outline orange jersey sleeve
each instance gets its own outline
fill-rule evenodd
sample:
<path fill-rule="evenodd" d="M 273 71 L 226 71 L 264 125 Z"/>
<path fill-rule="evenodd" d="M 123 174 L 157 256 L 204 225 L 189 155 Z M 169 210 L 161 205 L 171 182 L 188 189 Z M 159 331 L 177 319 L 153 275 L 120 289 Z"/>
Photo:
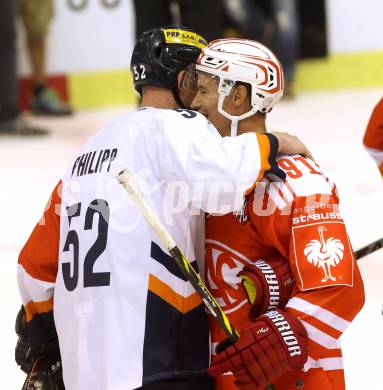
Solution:
<path fill-rule="evenodd" d="M 58 266 L 58 261 L 60 230 L 61 183 L 60 181 L 54 189 L 49 200 L 42 218 L 36 225 L 29 238 L 19 254 L 18 263 L 18 284 L 21 297 L 26 313 L 28 339 L 34 351 L 38 351 L 41 347 L 57 336 L 53 319 L 53 310 L 54 288 Z"/>
<path fill-rule="evenodd" d="M 383 97 L 375 107 L 370 117 L 366 130 L 363 141 L 363 143 L 370 155 L 375 160 L 379 167 L 381 173 L 383 176 Z"/>

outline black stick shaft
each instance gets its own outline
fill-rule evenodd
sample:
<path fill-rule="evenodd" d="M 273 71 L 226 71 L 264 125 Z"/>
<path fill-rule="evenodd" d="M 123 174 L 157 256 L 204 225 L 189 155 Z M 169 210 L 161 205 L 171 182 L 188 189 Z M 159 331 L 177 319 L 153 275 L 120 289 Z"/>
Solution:
<path fill-rule="evenodd" d="M 216 319 L 221 327 L 225 332 L 232 344 L 237 340 L 239 336 L 236 330 L 230 323 L 227 317 L 224 313 L 211 294 L 187 259 L 184 256 L 180 250 L 176 245 L 174 248 L 169 249 L 169 252 L 176 261 L 179 267 L 185 276 L 190 282 L 205 304 L 212 314 Z"/>
<path fill-rule="evenodd" d="M 356 251 L 355 252 L 356 259 L 359 259 L 373 252 L 378 250 L 383 247 L 383 238 L 381 238 L 361 248 Z"/>

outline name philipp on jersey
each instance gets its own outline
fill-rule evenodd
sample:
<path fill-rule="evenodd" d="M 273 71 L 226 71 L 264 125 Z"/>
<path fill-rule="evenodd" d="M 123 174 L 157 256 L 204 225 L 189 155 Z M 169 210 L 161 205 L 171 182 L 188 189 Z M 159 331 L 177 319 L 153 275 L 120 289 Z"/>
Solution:
<path fill-rule="evenodd" d="M 104 170 L 104 171 L 108 172 L 112 163 L 117 157 L 118 149 L 114 148 L 115 149 L 104 149 L 97 151 L 92 151 L 81 155 L 77 157 L 74 163 L 72 170 L 71 177 L 74 173 L 77 176 L 81 176 L 96 173 L 100 173 Z"/>
<path fill-rule="evenodd" d="M 294 333 L 291 329 L 289 322 L 285 320 L 283 315 L 277 311 L 271 311 L 266 313 L 265 312 L 265 316 L 269 317 L 270 319 L 275 325 L 278 331 L 287 347 L 289 353 L 291 357 L 298 356 L 302 354 L 302 352 L 297 339 L 294 334 Z"/>

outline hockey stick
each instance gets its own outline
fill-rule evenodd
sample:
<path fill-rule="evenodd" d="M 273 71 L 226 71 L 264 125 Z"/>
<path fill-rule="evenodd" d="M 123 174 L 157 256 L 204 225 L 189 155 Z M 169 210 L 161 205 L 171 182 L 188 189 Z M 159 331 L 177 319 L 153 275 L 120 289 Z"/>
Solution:
<path fill-rule="evenodd" d="M 239 335 L 230 323 L 229 320 L 218 304 L 205 285 L 188 260 L 177 246 L 170 234 L 165 227 L 154 213 L 141 192 L 131 173 L 126 168 L 116 176 L 117 180 L 126 190 L 130 195 L 148 222 L 166 247 L 173 258 L 184 275 L 192 285 L 214 317 L 216 318 L 219 324 L 228 336 L 229 340 L 233 343 L 238 339 Z"/>
<path fill-rule="evenodd" d="M 383 238 L 381 238 L 355 251 L 355 256 L 357 260 L 373 252 L 378 250 L 383 247 Z"/>
<path fill-rule="evenodd" d="M 45 390 L 65 390 L 62 375 L 61 360 L 51 365 L 47 368 L 44 362 L 44 357 L 41 357 L 36 358 L 33 364 L 31 371 L 27 375 L 26 379 L 23 385 L 22 390 L 34 390 L 38 389 Z"/>

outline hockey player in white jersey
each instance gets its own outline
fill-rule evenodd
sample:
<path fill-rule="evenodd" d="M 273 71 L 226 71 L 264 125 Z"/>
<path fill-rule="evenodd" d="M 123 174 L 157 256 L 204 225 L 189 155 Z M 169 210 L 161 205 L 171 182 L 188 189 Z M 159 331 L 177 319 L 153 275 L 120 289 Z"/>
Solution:
<path fill-rule="evenodd" d="M 18 363 L 27 371 L 36 371 L 24 388 L 32 388 L 37 379 L 44 384 L 45 389 L 65 388 L 70 390 L 189 389 L 212 389 L 212 384 L 206 370 L 209 364 L 209 332 L 202 302 L 189 283 L 177 268 L 139 211 L 116 179 L 118 172 L 127 167 L 134 173 L 148 200 L 189 260 L 203 259 L 204 212 L 228 212 L 234 209 L 239 190 L 245 190 L 264 177 L 266 172 L 281 173 L 276 163 L 278 148 L 286 153 L 309 153 L 300 141 L 285 134 L 268 135 L 248 134 L 234 138 L 222 138 L 204 116 L 180 107 L 191 100 L 187 85 L 186 67 L 197 59 L 200 49 L 207 44 L 202 37 L 187 28 L 173 26 L 153 30 L 143 34 L 134 48 L 131 65 L 136 89 L 143 96 L 140 108 L 110 123 L 90 139 L 74 157 L 52 194 L 44 214 L 20 253 L 18 264 L 18 283 L 23 305 L 17 325 L 20 340 L 17 352 Z M 62 361 L 63 385 L 60 381 L 60 352 Z"/>

